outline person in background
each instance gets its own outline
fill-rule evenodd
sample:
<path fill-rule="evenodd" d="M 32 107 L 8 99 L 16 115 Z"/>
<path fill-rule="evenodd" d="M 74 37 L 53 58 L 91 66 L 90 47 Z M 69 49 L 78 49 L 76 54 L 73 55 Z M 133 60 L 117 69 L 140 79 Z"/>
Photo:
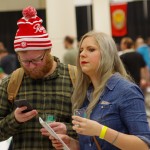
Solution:
<path fill-rule="evenodd" d="M 0 83 L 3 81 L 1 80 L 7 76 L 7 73 L 6 75 L 1 67 L 0 68 Z"/>
<path fill-rule="evenodd" d="M 138 36 L 135 41 L 135 49 L 136 49 L 142 45 L 144 45 L 145 41 L 144 43 L 144 39 L 140 36 Z"/>
<path fill-rule="evenodd" d="M 0 49 L 2 49 L 0 50 L 5 49 L 4 43 L 1 41 L 0 42 Z"/>
<path fill-rule="evenodd" d="M 77 65 L 76 64 L 77 54 L 77 50 L 75 49 L 73 45 L 74 43 L 74 38 L 70 36 L 66 36 L 64 39 L 64 46 L 66 50 L 66 53 L 64 55 L 63 60 L 65 64 Z"/>
<path fill-rule="evenodd" d="M 0 66 L 3 70 L 5 74 L 10 74 L 19 67 L 18 64 L 17 56 L 14 54 L 9 53 L 6 48 L 4 49 L 0 49 Z"/>
<path fill-rule="evenodd" d="M 0 60 L 7 55 L 7 50 L 5 48 L 1 48 L 0 51 Z"/>
<path fill-rule="evenodd" d="M 136 41 L 136 43 L 139 43 L 135 45 L 138 45 L 136 51 L 137 49 L 137 53 L 138 51 L 143 57 L 146 63 L 146 64 L 150 70 L 150 57 L 149 52 L 150 54 L 150 49 L 146 43 L 145 44 L 144 39 L 140 38 L 137 38 Z"/>
<path fill-rule="evenodd" d="M 148 150 L 148 146 L 150 146 L 150 131 L 147 120 L 145 111 L 144 100 L 143 94 L 138 86 L 132 82 L 129 75 L 127 74 L 123 65 L 118 55 L 117 50 L 115 43 L 112 38 L 104 33 L 90 32 L 83 36 L 80 42 L 78 59 L 77 60 L 77 66 L 78 74 L 75 88 L 72 97 L 73 111 L 76 109 L 84 109 L 86 114 L 86 118 L 79 116 L 73 116 L 73 129 L 78 133 L 79 139 L 78 141 L 64 134 L 59 134 L 63 141 L 68 145 L 71 150 L 93 150 L 98 149 L 96 145 L 96 141 L 102 150 Z M 61 143 L 53 137 L 49 136 L 50 140 L 52 140 L 53 146 L 57 149 L 62 149 Z"/>
<path fill-rule="evenodd" d="M 149 46 L 145 43 L 143 38 L 142 37 L 138 37 L 135 42 L 136 50 L 137 52 L 141 54 L 144 59 L 144 62 L 145 60 L 147 67 L 148 65 L 149 73 L 150 71 L 150 50 Z"/>
<path fill-rule="evenodd" d="M 150 48 L 150 37 L 147 37 L 146 42 L 146 43 Z"/>
<path fill-rule="evenodd" d="M 122 52 L 122 56 L 121 54 L 120 57 L 125 67 L 127 72 L 129 73 L 134 80 L 136 84 L 140 86 L 143 89 L 148 84 L 148 80 L 149 74 L 148 69 L 144 60 L 142 56 L 140 55 L 142 54 L 137 53 L 134 48 L 134 44 L 132 39 L 128 37 L 123 37 L 125 38 L 122 38 L 120 47 L 121 47 Z"/>
<path fill-rule="evenodd" d="M 18 92 L 15 100 L 26 99 L 30 104 L 33 108 L 33 110 L 25 113 L 22 112 L 28 108 L 25 106 L 16 108 L 16 106 L 8 100 L 7 86 L 10 80 L 11 75 L 3 79 L 0 88 L 0 141 L 5 140 L 12 136 L 13 138 L 13 150 L 43 150 L 54 149 L 50 141 L 48 136 L 44 136 L 41 132 L 43 129 L 39 121 L 39 117 L 46 119 L 47 114 L 51 114 L 57 118 L 53 125 L 55 131 L 57 134 L 57 130 L 61 130 L 61 133 L 64 134 L 68 133 L 72 137 L 76 137 L 76 133 L 72 130 L 71 115 L 72 106 L 71 103 L 71 95 L 73 90 L 73 86 L 70 78 L 69 71 L 67 66 L 61 63 L 57 57 L 51 55 L 52 42 L 50 41 L 49 36 L 46 31 L 42 24 L 42 19 L 38 17 L 35 8 L 31 7 L 28 7 L 23 10 L 23 17 L 17 21 L 18 29 L 15 37 L 14 44 L 14 49 L 17 54 L 20 64 L 24 72 L 23 78 Z"/>

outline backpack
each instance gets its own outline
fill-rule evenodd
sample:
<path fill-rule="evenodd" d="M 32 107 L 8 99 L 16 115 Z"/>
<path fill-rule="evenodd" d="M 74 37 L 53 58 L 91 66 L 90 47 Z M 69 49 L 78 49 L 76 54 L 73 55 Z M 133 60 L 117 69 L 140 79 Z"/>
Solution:
<path fill-rule="evenodd" d="M 23 68 L 19 68 L 13 72 L 10 78 L 10 80 L 7 87 L 8 99 L 8 100 L 12 102 L 14 100 L 15 100 L 16 97 L 18 92 L 23 78 L 24 72 Z M 73 87 L 75 87 L 75 83 L 77 74 L 77 70 L 76 66 L 70 65 L 68 63 L 68 68 L 71 81 L 72 81 Z"/>

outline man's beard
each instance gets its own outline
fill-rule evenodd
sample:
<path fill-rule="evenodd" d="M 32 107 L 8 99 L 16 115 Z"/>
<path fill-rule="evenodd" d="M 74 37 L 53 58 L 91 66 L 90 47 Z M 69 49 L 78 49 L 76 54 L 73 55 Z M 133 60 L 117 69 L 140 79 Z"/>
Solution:
<path fill-rule="evenodd" d="M 40 67 L 37 67 L 33 69 L 28 69 L 30 68 L 26 69 L 21 63 L 22 68 L 23 67 L 25 74 L 33 79 L 41 79 L 47 75 L 50 71 L 52 69 L 53 63 L 53 58 L 50 54 L 46 55 L 46 59 L 44 63 L 46 64 Z"/>

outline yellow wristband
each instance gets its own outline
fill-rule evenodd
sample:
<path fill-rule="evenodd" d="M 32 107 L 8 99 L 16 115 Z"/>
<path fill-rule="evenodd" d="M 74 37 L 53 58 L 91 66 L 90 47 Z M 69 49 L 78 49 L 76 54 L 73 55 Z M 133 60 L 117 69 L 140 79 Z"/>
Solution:
<path fill-rule="evenodd" d="M 107 131 L 108 127 L 104 126 L 103 126 L 100 133 L 99 138 L 104 139 L 105 135 Z"/>

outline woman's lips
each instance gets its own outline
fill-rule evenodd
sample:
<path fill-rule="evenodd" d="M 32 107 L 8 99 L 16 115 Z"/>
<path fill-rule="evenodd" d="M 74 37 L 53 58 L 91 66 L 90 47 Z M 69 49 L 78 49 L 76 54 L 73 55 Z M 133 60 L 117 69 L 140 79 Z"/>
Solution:
<path fill-rule="evenodd" d="M 87 64 L 87 62 L 85 61 L 81 61 L 81 64 Z"/>

